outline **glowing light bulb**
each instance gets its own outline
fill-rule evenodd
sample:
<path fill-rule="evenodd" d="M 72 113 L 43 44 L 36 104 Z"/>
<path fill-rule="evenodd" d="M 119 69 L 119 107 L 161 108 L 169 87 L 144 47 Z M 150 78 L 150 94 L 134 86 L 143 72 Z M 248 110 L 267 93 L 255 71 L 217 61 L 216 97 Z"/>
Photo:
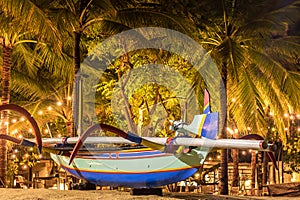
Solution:
<path fill-rule="evenodd" d="M 20 121 L 25 121 L 25 119 L 26 118 L 22 117 L 21 116 Z"/>
<path fill-rule="evenodd" d="M 270 112 L 269 115 L 272 116 L 275 114 L 272 112 Z"/>
<path fill-rule="evenodd" d="M 12 123 L 16 123 L 18 121 L 16 119 L 12 119 Z"/>
<path fill-rule="evenodd" d="M 58 101 L 57 104 L 58 106 L 62 106 L 62 102 L 60 101 Z"/>
<path fill-rule="evenodd" d="M 47 110 L 50 111 L 52 110 L 52 107 L 50 106 L 48 106 Z"/>
<path fill-rule="evenodd" d="M 24 137 L 20 134 L 19 136 L 18 134 L 18 138 L 21 139 Z"/>
<path fill-rule="evenodd" d="M 31 128 L 27 131 L 31 133 L 34 131 L 31 129 Z"/>
<path fill-rule="evenodd" d="M 231 101 L 233 102 L 236 102 L 236 99 L 234 98 L 233 97 Z"/>
<path fill-rule="evenodd" d="M 73 97 L 69 96 L 68 95 L 67 100 L 72 100 L 72 98 Z"/>
<path fill-rule="evenodd" d="M 287 114 L 286 112 L 284 115 L 285 118 L 288 118 L 289 116 L 288 112 Z"/>
<path fill-rule="evenodd" d="M 234 133 L 232 129 L 228 127 L 225 129 L 231 134 L 233 134 Z"/>
<path fill-rule="evenodd" d="M 43 111 L 40 110 L 38 113 L 39 115 L 43 115 Z"/>

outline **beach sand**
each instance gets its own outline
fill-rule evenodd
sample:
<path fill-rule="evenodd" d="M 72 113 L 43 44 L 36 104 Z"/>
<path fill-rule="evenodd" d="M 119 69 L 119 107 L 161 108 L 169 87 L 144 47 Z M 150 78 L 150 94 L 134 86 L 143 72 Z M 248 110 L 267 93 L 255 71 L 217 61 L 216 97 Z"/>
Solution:
<path fill-rule="evenodd" d="M 162 196 L 150 195 L 132 196 L 129 192 L 113 190 L 88 190 L 84 191 L 80 190 L 64 190 L 42 189 L 10 189 L 0 188 L 0 200 L 48 200 L 107 200 L 169 200 L 176 200 L 181 199 L 194 200 L 198 199 L 215 200 L 231 200 L 244 199 L 242 200 L 251 199 L 287 199 L 285 200 L 294 199 L 300 199 L 295 197 L 261 197 L 239 196 L 234 196 L 212 195 L 208 194 L 186 193 L 167 193 Z"/>

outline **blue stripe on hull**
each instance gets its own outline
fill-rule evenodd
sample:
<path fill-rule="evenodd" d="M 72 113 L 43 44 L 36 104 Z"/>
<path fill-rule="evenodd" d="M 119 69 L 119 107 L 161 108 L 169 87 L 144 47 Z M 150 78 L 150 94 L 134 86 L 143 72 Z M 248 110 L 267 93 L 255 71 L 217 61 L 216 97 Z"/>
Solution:
<path fill-rule="evenodd" d="M 96 184 L 100 186 L 114 186 L 112 187 L 122 186 L 136 188 L 151 188 L 160 186 L 184 180 L 193 175 L 199 168 L 192 168 L 173 171 L 158 172 L 144 173 L 129 173 L 125 174 L 109 173 L 97 172 L 81 171 L 68 168 L 62 166 L 65 170 L 74 175 L 80 178 L 84 178 L 90 182 Z"/>

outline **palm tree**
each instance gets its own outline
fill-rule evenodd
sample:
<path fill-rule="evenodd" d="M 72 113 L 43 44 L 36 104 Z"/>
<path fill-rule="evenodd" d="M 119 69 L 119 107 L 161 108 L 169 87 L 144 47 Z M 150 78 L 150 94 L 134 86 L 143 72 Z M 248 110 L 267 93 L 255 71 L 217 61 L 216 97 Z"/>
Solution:
<path fill-rule="evenodd" d="M 207 2 L 202 2 L 202 6 L 198 11 L 192 10 L 190 11 L 197 21 L 200 32 L 202 43 L 211 54 L 220 68 L 227 93 L 228 111 L 233 117 L 236 122 L 238 129 L 243 132 L 250 128 L 254 132 L 259 133 L 263 135 L 266 131 L 266 122 L 264 118 L 264 107 L 269 105 L 271 109 L 277 116 L 282 116 L 283 112 L 298 108 L 299 89 L 299 73 L 287 69 L 282 59 L 290 58 L 295 54 L 299 54 L 299 44 L 295 37 L 284 37 L 285 28 L 284 23 L 292 23 L 291 19 L 299 10 L 298 1 L 287 2 L 283 4 L 278 1 L 275 2 L 266 0 L 253 3 L 238 1 L 222 1 Z M 220 194 L 228 194 L 227 153 L 225 149 L 222 154 L 221 188 Z M 282 119 L 278 117 L 276 123 L 280 133 L 284 136 Z M 226 138 L 226 132 L 224 128 L 222 136 Z M 276 59 L 274 55 L 278 56 Z"/>
<path fill-rule="evenodd" d="M 13 64 L 14 48 L 18 45 L 24 43 L 37 43 L 37 34 L 44 34 L 47 29 L 49 32 L 47 36 L 51 37 L 56 36 L 54 29 L 51 22 L 47 17 L 38 7 L 33 5 L 30 1 L 13 1 L 7 2 L 1 1 L 0 6 L 1 11 L 0 18 L 2 26 L 0 30 L 0 41 L 2 45 L 3 56 L 2 79 L 2 87 L 1 104 L 8 104 L 10 101 L 10 84 L 12 64 Z M 1 152 L 0 157 L 0 178 L 5 185 L 5 180 L 7 164 L 6 153 L 7 155 L 6 142 L 1 140 L 0 149 Z M 2 111 L 1 118 L 2 123 L 0 128 L 2 132 L 7 134 L 7 128 L 8 124 L 7 113 Z M 38 39 L 43 39 L 47 38 L 43 36 Z M 33 61 L 31 66 L 35 66 Z M 31 20 L 29 25 L 29 20 Z"/>

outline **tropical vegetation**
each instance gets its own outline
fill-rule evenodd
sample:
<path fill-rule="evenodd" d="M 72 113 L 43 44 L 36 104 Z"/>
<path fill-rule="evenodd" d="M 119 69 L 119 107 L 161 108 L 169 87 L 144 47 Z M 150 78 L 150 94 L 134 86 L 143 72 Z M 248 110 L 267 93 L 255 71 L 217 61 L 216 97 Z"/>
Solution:
<path fill-rule="evenodd" d="M 220 137 L 227 138 L 228 128 L 239 130 L 237 134 L 257 133 L 270 141 L 281 140 L 286 145 L 290 139 L 286 129 L 289 125 L 284 118 L 284 114 L 300 113 L 299 101 L 300 97 L 299 36 L 299 28 L 294 25 L 300 21 L 300 0 L 283 1 L 279 0 L 248 1 L 238 0 L 200 1 L 155 1 L 125 1 L 113 0 L 109 1 L 77 0 L 7 0 L 0 3 L 0 18 L 1 22 L 0 35 L 2 47 L 1 61 L 2 93 L 1 103 L 16 103 L 28 109 L 38 121 L 45 134 L 49 134 L 46 124 L 58 135 L 76 135 L 78 127 L 73 126 L 79 119 L 88 123 L 90 119 L 77 117 L 79 103 L 74 96 L 78 94 L 80 81 L 83 77 L 79 74 L 80 64 L 98 44 L 108 37 L 133 28 L 149 26 L 158 26 L 179 31 L 191 37 L 205 48 L 217 65 L 225 85 L 227 96 L 227 109 L 225 125 Z M 173 71 L 182 75 L 193 86 L 199 102 L 203 102 L 202 90 L 207 86 L 190 63 L 173 53 L 156 49 L 149 49 L 126 53 L 109 65 L 102 76 L 100 83 L 96 85 L 96 112 L 98 121 L 108 123 L 144 135 L 168 136 L 173 133 L 168 130 L 169 120 L 179 119 L 192 120 L 184 115 L 193 116 L 191 107 L 184 108 L 180 105 L 191 104 L 189 97 L 181 100 L 165 86 L 154 84 L 145 84 L 135 90 L 132 96 L 126 97 L 124 93 L 131 69 L 137 69 L 146 64 L 161 64 L 170 67 Z M 222 150 L 221 194 L 228 194 L 227 150 Z M 7 144 L 0 140 L 0 178 L 5 181 L 7 153 Z M 111 108 L 112 95 L 116 86 L 119 86 L 120 111 L 116 112 Z M 10 135 L 16 126 L 27 127 L 20 122 L 9 126 Z M 10 118 L 4 112 L 1 121 L 14 119 L 12 113 Z M 198 110 L 202 110 L 202 104 L 198 103 Z M 269 138 L 270 132 L 277 133 Z M 270 114 L 272 118 L 272 127 L 270 123 Z"/>

